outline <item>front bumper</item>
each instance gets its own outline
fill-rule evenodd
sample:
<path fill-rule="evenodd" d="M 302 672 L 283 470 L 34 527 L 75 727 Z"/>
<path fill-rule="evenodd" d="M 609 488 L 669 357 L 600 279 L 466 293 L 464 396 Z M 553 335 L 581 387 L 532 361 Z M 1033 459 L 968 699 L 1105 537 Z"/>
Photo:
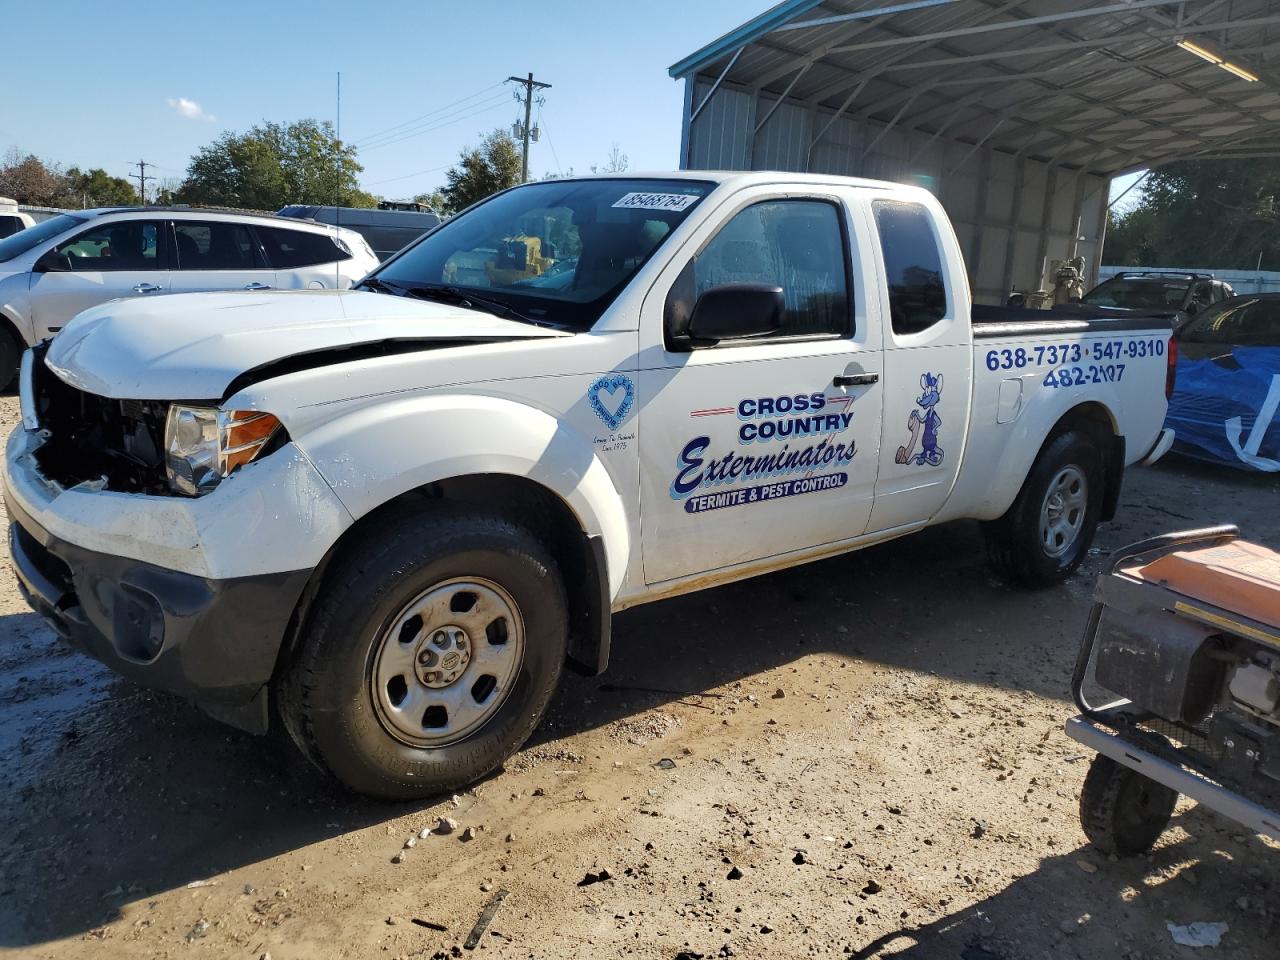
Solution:
<path fill-rule="evenodd" d="M 307 570 L 219 580 L 205 579 L 136 560 L 86 550 L 56 538 L 12 504 L 8 544 L 19 587 L 25 599 L 63 639 L 133 681 L 195 700 L 219 717 L 246 729 L 265 730 L 265 687 L 271 677 L 283 637 L 311 571 Z"/>
<path fill-rule="evenodd" d="M 18 427 L 9 441 L 3 474 L 12 562 L 23 596 L 62 638 L 135 682 L 190 698 L 221 719 L 248 729 L 263 730 L 266 719 L 265 687 L 271 677 L 292 616 L 313 569 L 352 520 L 332 492 L 301 453 L 288 448 L 242 470 L 211 495 L 196 499 L 115 493 L 85 484 L 65 490 L 42 476 L 32 455 L 40 435 Z"/>

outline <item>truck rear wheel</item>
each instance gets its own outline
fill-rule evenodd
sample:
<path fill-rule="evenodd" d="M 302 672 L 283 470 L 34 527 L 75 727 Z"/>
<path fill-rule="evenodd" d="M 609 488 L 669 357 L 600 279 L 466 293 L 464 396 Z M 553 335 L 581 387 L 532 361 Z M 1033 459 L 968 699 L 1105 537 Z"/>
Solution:
<path fill-rule="evenodd" d="M 1028 587 L 1047 587 L 1063 581 L 1075 571 L 1086 555 L 1097 528 L 1103 492 L 1103 464 L 1096 437 L 1083 430 L 1070 429 L 1051 438 L 1034 463 L 1017 498 L 1003 517 L 983 525 L 988 559 L 996 573 L 1011 584 Z"/>
<path fill-rule="evenodd" d="M 316 597 L 300 642 L 278 683 L 280 709 L 290 732 L 307 757 L 355 791 L 386 799 L 416 799 L 462 787 L 491 773 L 531 735 L 557 685 L 566 654 L 568 623 L 562 578 L 551 556 L 531 534 L 509 521 L 483 515 L 435 510 L 390 516 L 370 526 L 330 567 Z"/>

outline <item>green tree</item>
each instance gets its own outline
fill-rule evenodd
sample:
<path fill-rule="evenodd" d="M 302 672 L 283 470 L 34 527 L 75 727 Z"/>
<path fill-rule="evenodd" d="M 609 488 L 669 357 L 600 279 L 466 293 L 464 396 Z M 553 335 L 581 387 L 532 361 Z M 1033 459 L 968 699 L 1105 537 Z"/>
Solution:
<path fill-rule="evenodd" d="M 62 198 L 64 181 L 60 170 L 54 165 L 46 163 L 33 154 L 23 154 L 15 148 L 10 150 L 0 161 L 0 195 L 16 200 L 21 203 L 43 206 L 57 206 Z"/>
<path fill-rule="evenodd" d="M 287 124 L 265 122 L 242 134 L 228 132 L 200 150 L 190 160 L 185 180 L 174 197 L 184 203 L 272 210 L 291 203 L 375 206 L 375 197 L 359 189 L 357 176 L 363 169 L 356 159 L 356 149 L 337 140 L 331 123 L 306 119 Z"/>
<path fill-rule="evenodd" d="M 103 169 L 95 168 L 84 172 L 77 167 L 70 167 L 63 176 L 63 196 L 61 205 L 73 208 L 80 207 L 122 206 L 139 204 L 138 192 L 129 180 L 107 174 Z"/>
<path fill-rule="evenodd" d="M 1139 204 L 1115 221 L 1113 233 L 1108 233 L 1104 261 L 1119 265 L 1206 267 L 1210 268 L 1255 267 L 1261 254 L 1263 268 L 1280 269 L 1280 165 L 1268 159 L 1186 161 L 1173 163 L 1151 172 Z"/>
<path fill-rule="evenodd" d="M 459 211 L 498 191 L 520 183 L 521 157 L 517 144 L 505 131 L 498 129 L 489 134 L 478 147 L 468 147 L 463 150 L 458 163 L 446 173 L 446 184 L 440 192 L 446 201 L 450 212 Z"/>

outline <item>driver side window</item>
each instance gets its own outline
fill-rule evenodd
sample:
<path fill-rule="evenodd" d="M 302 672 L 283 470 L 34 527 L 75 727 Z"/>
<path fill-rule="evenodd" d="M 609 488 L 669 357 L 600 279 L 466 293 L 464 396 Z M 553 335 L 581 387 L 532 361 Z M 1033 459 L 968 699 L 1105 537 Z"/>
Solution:
<path fill-rule="evenodd" d="M 160 225 L 158 221 L 125 221 L 105 224 L 91 228 L 57 247 L 56 254 L 66 258 L 70 270 L 77 272 L 103 272 L 156 269 L 159 262 Z"/>
<path fill-rule="evenodd" d="M 771 337 L 845 336 L 850 332 L 850 298 L 845 241 L 838 207 L 831 202 L 815 200 L 777 200 L 758 203 L 739 212 L 695 256 L 693 274 L 695 299 L 713 287 L 742 283 L 765 284 L 782 288 L 785 305 L 781 326 Z"/>

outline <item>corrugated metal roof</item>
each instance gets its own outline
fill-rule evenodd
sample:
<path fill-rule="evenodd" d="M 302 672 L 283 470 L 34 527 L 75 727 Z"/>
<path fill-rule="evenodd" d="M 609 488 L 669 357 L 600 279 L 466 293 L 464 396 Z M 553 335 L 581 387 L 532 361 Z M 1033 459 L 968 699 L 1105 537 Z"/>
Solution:
<path fill-rule="evenodd" d="M 1181 157 L 1280 156 L 1280 0 L 897 0 L 794 0 L 776 6 L 671 67 L 673 77 L 698 77 L 842 116 L 985 145 L 999 151 L 1105 175 Z M 1259 78 L 1252 83 L 1176 45 L 1180 39 Z"/>

